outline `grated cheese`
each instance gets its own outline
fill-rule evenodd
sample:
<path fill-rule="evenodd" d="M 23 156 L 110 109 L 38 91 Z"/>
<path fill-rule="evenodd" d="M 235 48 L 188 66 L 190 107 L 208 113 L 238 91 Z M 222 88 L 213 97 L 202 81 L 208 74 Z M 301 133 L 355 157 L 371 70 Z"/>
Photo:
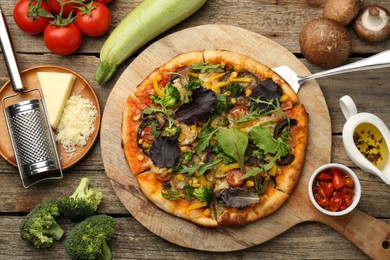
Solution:
<path fill-rule="evenodd" d="M 76 146 L 84 147 L 95 130 L 93 125 L 96 119 L 98 114 L 95 106 L 89 99 L 81 97 L 80 94 L 76 96 L 71 96 L 67 101 L 57 129 L 57 133 L 55 137 L 57 142 L 61 144 L 67 154 L 71 158 L 73 157 L 76 150 Z"/>

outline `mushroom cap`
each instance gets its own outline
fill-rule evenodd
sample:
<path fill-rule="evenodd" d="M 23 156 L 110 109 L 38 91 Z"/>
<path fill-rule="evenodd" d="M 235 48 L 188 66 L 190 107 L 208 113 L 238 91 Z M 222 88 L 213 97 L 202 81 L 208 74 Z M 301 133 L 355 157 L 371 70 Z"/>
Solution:
<path fill-rule="evenodd" d="M 326 18 L 334 20 L 344 25 L 347 25 L 352 22 L 352 21 L 358 14 L 360 10 L 362 5 L 360 0 L 327 0 L 323 8 L 323 16 Z"/>
<path fill-rule="evenodd" d="M 362 9 L 355 21 L 354 26 L 355 31 L 358 37 L 367 42 L 373 43 L 382 41 L 389 37 L 390 33 L 390 12 L 383 7 L 375 5 L 371 5 Z"/>
<path fill-rule="evenodd" d="M 333 20 L 325 18 L 317 18 L 305 25 L 300 34 L 299 41 L 301 51 L 305 58 L 315 65 L 325 68 L 332 68 L 341 65 L 350 55 L 352 47 L 352 40 L 349 31 L 341 24 Z"/>

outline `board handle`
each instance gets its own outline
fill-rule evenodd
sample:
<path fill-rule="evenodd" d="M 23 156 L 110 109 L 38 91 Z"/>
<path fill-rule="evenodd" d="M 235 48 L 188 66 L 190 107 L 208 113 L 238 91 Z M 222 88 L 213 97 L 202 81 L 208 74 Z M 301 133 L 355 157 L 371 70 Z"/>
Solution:
<path fill-rule="evenodd" d="M 318 221 L 327 225 L 339 232 L 353 243 L 366 254 L 373 259 L 390 259 L 390 225 L 356 209 L 345 216 L 337 217 L 322 218 Z"/>

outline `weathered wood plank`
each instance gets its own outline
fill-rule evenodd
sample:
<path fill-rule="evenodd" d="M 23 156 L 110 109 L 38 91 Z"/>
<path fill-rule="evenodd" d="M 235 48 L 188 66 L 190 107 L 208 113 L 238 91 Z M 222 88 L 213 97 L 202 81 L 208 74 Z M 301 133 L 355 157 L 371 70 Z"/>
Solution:
<path fill-rule="evenodd" d="M 299 33 L 305 24 L 311 20 L 322 16 L 322 8 L 324 1 L 313 0 L 309 1 L 302 0 L 286 1 L 261 1 L 247 0 L 243 1 L 227 0 L 209 0 L 199 11 L 189 18 L 152 41 L 152 42 L 163 36 L 182 29 L 194 26 L 217 23 L 233 25 L 256 32 L 268 37 L 287 48 L 294 53 L 300 53 L 300 50 L 298 41 Z M 17 27 L 12 18 L 12 12 L 13 4 L 4 4 L 4 9 L 17 52 L 36 53 L 49 53 L 43 42 L 42 36 L 30 36 L 20 31 Z M 109 5 L 113 15 L 112 29 L 132 10 L 142 1 L 138 0 L 134 1 L 117 0 Z M 390 40 L 377 44 L 367 44 L 358 39 L 351 29 L 353 40 L 353 52 L 362 54 L 373 53 L 390 48 Z M 96 38 L 92 38 L 84 37 L 83 45 L 77 53 L 82 54 L 88 53 L 91 54 L 98 53 L 108 35 Z M 369 0 L 364 2 L 367 5 L 371 3 L 380 4 L 390 10 L 390 2 L 384 0 L 378 1 Z"/>
<path fill-rule="evenodd" d="M 300 259 L 304 258 L 327 259 L 350 259 L 352 255 L 354 259 L 369 259 L 341 235 L 324 225 L 309 223 L 300 224 L 296 226 L 277 237 L 263 244 L 245 250 L 226 253 L 214 253 L 202 251 L 196 251 L 181 247 L 168 242 L 158 237 L 147 230 L 133 218 L 116 217 L 118 225 L 115 237 L 109 243 L 114 259 L 211 259 L 260 259 Z M 54 255 L 58 259 L 68 259 L 64 247 L 64 242 L 67 235 L 75 224 L 66 219 L 61 218 L 57 220 L 65 231 L 65 234 L 61 241 L 57 242 L 49 249 L 35 249 L 28 243 L 20 238 L 19 225 L 24 217 L 10 217 L 0 216 L 0 233 L 3 234 L 0 239 L 0 255 L 5 259 L 52 259 Z"/>

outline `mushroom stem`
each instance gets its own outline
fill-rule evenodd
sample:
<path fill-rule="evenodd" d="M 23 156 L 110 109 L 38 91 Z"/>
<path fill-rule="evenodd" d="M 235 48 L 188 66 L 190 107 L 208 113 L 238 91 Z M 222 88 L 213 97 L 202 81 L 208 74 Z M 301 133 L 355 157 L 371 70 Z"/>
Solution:
<path fill-rule="evenodd" d="M 389 18 L 387 17 L 385 12 L 375 7 L 370 7 L 369 11 L 362 15 L 362 25 L 369 30 L 374 31 L 379 31 L 383 29 L 386 25 L 388 21 Z"/>

